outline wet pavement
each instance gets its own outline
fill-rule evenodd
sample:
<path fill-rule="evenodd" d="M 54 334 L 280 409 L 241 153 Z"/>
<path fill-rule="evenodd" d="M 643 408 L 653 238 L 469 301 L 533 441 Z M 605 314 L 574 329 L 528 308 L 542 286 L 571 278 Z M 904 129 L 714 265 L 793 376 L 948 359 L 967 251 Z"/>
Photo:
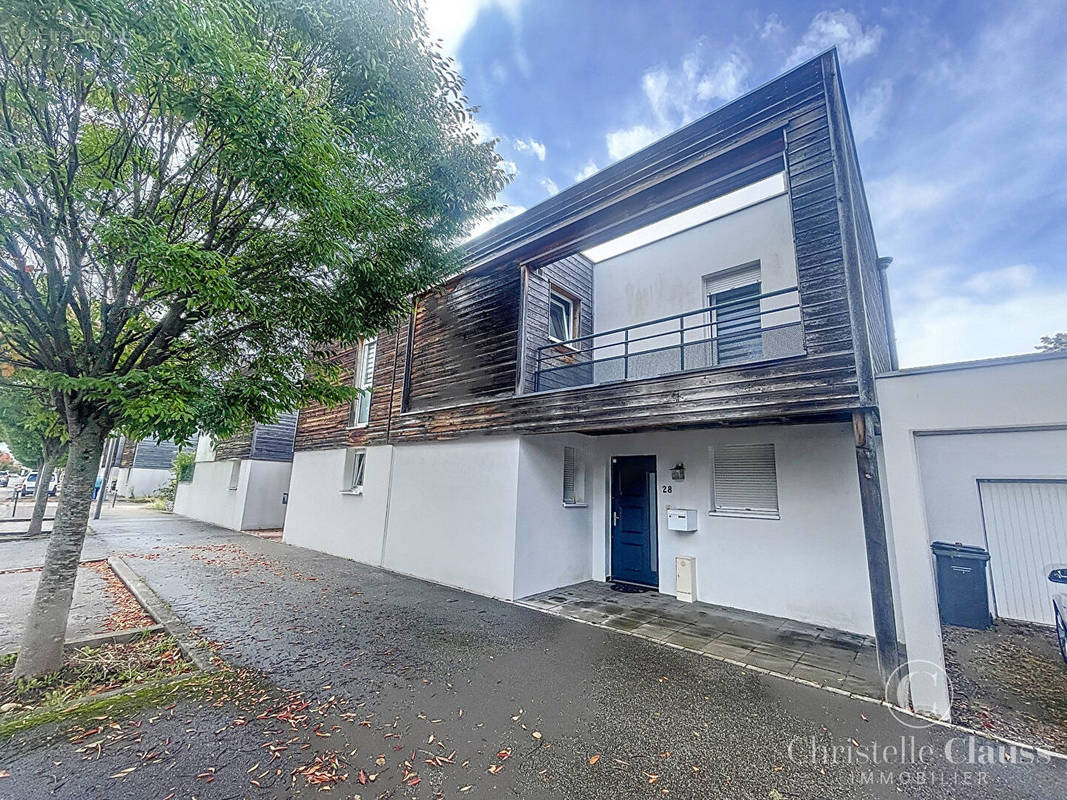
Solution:
<path fill-rule="evenodd" d="M 833 797 L 1046 798 L 1067 795 L 1067 762 L 1004 756 L 994 743 L 942 727 L 908 728 L 883 707 L 658 644 L 264 539 L 142 510 L 111 515 L 87 542 L 87 553 L 120 553 L 182 617 L 219 643 L 228 662 L 256 670 L 287 692 L 300 692 L 311 708 L 326 708 L 311 728 L 292 727 L 229 707 L 185 699 L 116 722 L 135 736 L 98 752 L 61 739 L 46 749 L 26 733 L 0 744 L 0 798 L 209 798 L 310 796 L 319 790 L 305 778 L 314 756 L 341 759 L 346 777 L 328 796 L 350 798 L 656 798 L 828 798 Z M 44 552 L 37 542 L 0 543 L 0 563 L 31 563 Z"/>
<path fill-rule="evenodd" d="M 841 690 L 867 698 L 882 699 L 883 685 L 878 673 L 874 642 L 871 637 L 748 611 L 697 602 L 683 602 L 670 595 L 653 591 L 626 593 L 613 591 L 609 583 L 589 581 L 523 598 L 519 604 L 552 614 L 683 648 L 710 657 Z"/>

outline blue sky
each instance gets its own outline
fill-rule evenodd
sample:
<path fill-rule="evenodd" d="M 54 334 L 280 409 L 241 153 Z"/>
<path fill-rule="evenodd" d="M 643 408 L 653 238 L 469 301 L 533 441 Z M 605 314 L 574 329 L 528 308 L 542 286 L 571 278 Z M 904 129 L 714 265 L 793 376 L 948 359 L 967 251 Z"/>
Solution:
<path fill-rule="evenodd" d="M 501 198 L 515 214 L 831 46 L 837 44 L 880 254 L 895 257 L 890 274 L 901 361 L 906 366 L 1033 351 L 1040 336 L 1067 329 L 1067 10 L 1062 0 L 1027 3 L 766 3 L 665 0 L 428 0 L 430 28 L 459 63 L 485 135 L 501 138 L 499 149 L 516 176 Z"/>

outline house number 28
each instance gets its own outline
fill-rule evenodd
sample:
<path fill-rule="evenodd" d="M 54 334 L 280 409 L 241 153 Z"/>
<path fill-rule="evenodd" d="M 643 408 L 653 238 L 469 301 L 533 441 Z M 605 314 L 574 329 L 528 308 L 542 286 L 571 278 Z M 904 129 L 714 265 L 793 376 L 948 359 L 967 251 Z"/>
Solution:
<path fill-rule="evenodd" d="M 669 494 L 673 492 L 673 485 L 662 485 L 661 489 L 662 493 Z"/>

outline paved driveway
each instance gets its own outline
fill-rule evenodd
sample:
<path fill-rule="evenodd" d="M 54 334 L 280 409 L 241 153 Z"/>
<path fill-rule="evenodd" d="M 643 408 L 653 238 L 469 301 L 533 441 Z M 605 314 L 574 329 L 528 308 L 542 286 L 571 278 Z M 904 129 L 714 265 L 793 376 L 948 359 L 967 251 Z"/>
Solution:
<path fill-rule="evenodd" d="M 103 522 L 89 544 L 93 550 L 132 554 L 128 561 L 190 623 L 221 644 L 228 661 L 263 672 L 278 686 L 327 709 L 317 730 L 282 730 L 276 721 L 189 699 L 136 717 L 136 737 L 87 760 L 64 740 L 46 751 L 21 738 L 0 745 L 0 767 L 12 773 L 0 782 L 0 797 L 210 798 L 311 796 L 302 769 L 318 754 L 338 756 L 349 778 L 327 797 L 771 798 L 853 797 L 1044 798 L 1067 795 L 1067 764 L 951 763 L 944 755 L 947 746 L 956 762 L 967 762 L 969 742 L 956 730 L 904 728 L 879 706 L 739 669 L 698 655 L 274 542 L 143 511 Z M 17 552 L 0 551 L 0 561 L 32 560 L 32 542 Z M 995 758 L 992 742 L 976 740 L 974 754 Z"/>

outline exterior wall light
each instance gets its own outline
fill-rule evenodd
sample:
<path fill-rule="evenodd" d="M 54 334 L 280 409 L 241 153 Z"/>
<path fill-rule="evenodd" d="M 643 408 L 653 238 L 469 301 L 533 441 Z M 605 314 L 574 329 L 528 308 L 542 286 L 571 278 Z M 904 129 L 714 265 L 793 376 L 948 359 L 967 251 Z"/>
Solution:
<path fill-rule="evenodd" d="M 671 479 L 677 481 L 681 481 L 685 479 L 685 468 L 683 463 L 679 463 L 671 469 Z"/>

